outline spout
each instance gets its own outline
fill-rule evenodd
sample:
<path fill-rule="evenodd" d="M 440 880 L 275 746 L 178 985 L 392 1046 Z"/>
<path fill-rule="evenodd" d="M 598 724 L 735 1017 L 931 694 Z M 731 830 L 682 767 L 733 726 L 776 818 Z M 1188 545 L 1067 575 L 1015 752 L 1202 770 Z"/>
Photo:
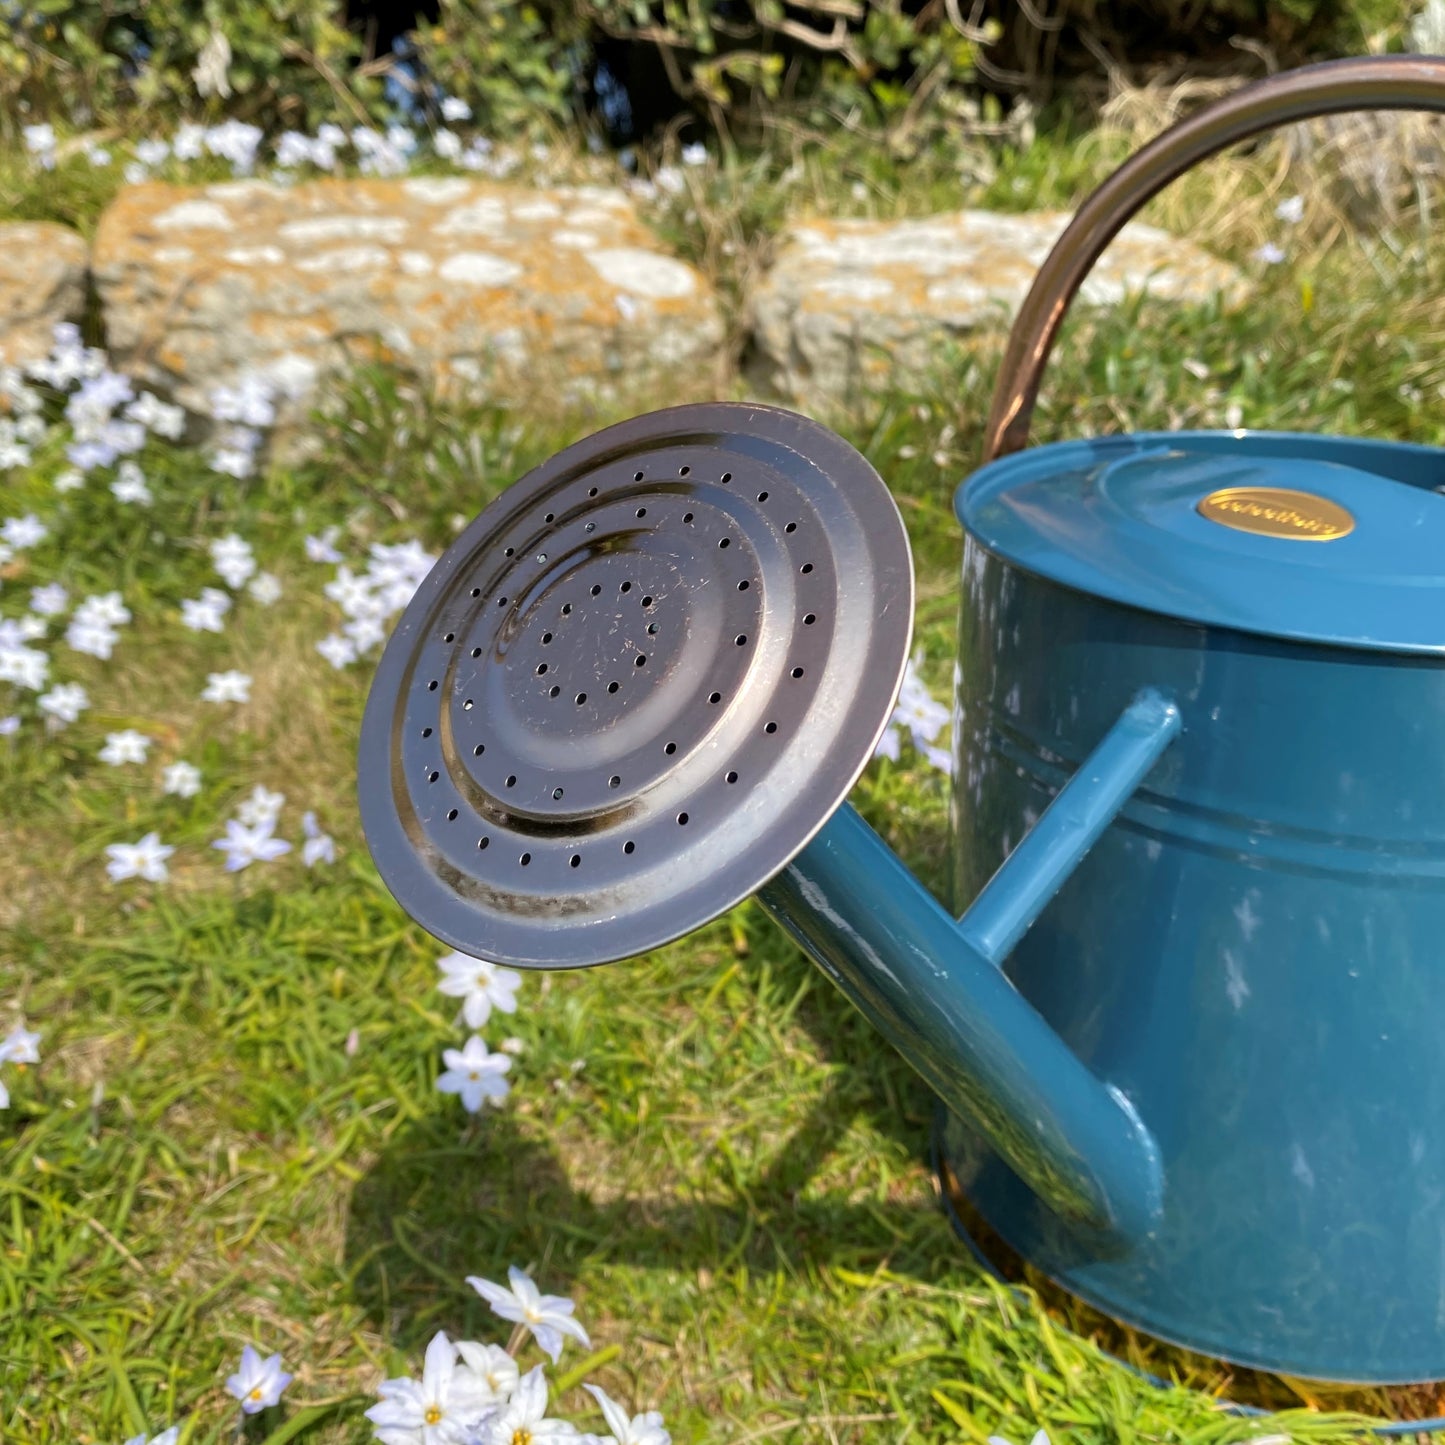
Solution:
<path fill-rule="evenodd" d="M 943 909 L 850 805 L 843 805 L 802 853 L 758 894 L 764 905 L 949 1106 L 972 1119 L 1011 1168 L 1058 1215 L 1127 1242 L 1149 1234 L 1163 1210 L 1163 1178 L 1156 1144 L 1126 1096 L 1091 1073 L 997 966 L 1179 731 L 1179 713 L 1172 703 L 1147 691 L 1133 702 L 960 922 Z"/>

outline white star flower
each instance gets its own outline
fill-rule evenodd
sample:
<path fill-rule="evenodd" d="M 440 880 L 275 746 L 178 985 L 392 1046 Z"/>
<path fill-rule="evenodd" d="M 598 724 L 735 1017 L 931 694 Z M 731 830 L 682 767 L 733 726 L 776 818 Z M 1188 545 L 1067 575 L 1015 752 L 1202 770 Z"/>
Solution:
<path fill-rule="evenodd" d="M 1282 263 L 1286 258 L 1286 252 L 1273 242 L 1267 242 L 1252 253 L 1252 257 L 1266 265 L 1274 265 Z"/>
<path fill-rule="evenodd" d="M 461 1360 L 458 1373 L 468 1371 L 477 1379 L 480 1388 L 490 1401 L 500 1404 L 512 1394 L 518 1383 L 520 1372 L 515 1360 L 501 1346 L 465 1341 L 456 1341 L 456 1348 Z"/>
<path fill-rule="evenodd" d="M 226 1388 L 240 1403 L 244 1414 L 254 1414 L 279 1402 L 281 1395 L 294 1377 L 282 1371 L 280 1354 L 274 1354 L 263 1361 L 249 1343 L 243 1349 L 239 1370 L 227 1379 Z"/>
<path fill-rule="evenodd" d="M 546 1418 L 547 1398 L 547 1385 L 540 1366 L 536 1366 L 522 1377 L 503 1410 L 488 1422 L 480 1438 L 485 1445 L 555 1445 L 562 1441 L 576 1442 L 580 1436 L 574 1425 L 561 1420 Z"/>
<path fill-rule="evenodd" d="M 103 626 L 116 627 L 129 623 L 133 616 L 125 605 L 118 590 L 107 593 L 88 597 L 75 609 L 74 620 Z"/>
<path fill-rule="evenodd" d="M 56 616 L 64 612 L 68 599 L 66 589 L 57 582 L 31 589 L 31 611 L 43 616 Z"/>
<path fill-rule="evenodd" d="M 336 669 L 342 669 L 357 659 L 357 648 L 350 638 L 334 633 L 316 643 L 316 650 Z"/>
<path fill-rule="evenodd" d="M 214 567 L 228 585 L 237 590 L 256 572 L 256 565 L 251 545 L 235 533 L 231 533 L 212 542 L 209 549 Z"/>
<path fill-rule="evenodd" d="M 149 737 L 133 729 L 127 729 L 120 732 L 107 734 L 105 744 L 99 752 L 99 760 L 113 766 L 144 762 L 152 741 Z"/>
<path fill-rule="evenodd" d="M 1304 196 L 1296 195 L 1282 200 L 1275 209 L 1276 216 L 1288 224 L 1296 224 L 1301 221 L 1304 211 Z"/>
<path fill-rule="evenodd" d="M 66 642 L 73 650 L 105 660 L 109 659 L 118 638 L 118 632 L 114 627 L 103 623 L 72 618 L 65 635 Z"/>
<path fill-rule="evenodd" d="M 25 689 L 38 692 L 45 686 L 48 674 L 49 660 L 45 654 L 34 649 L 18 644 L 0 644 L 0 682 L 8 682 Z"/>
<path fill-rule="evenodd" d="M 234 669 L 223 672 L 209 673 L 207 685 L 201 695 L 203 701 L 222 703 L 230 702 L 245 703 L 249 701 L 251 677 Z"/>
<path fill-rule="evenodd" d="M 280 599 L 282 592 L 281 582 L 272 573 L 260 572 L 251 579 L 247 588 L 248 593 L 259 603 L 264 606 L 270 606 Z"/>
<path fill-rule="evenodd" d="M 574 1303 L 568 1298 L 541 1294 L 529 1276 L 513 1265 L 508 1270 L 510 1289 L 479 1277 L 468 1276 L 467 1281 L 501 1318 L 526 1326 L 555 1364 L 560 1357 L 564 1335 L 571 1337 L 590 1349 L 590 1340 L 584 1328 L 573 1317 Z"/>
<path fill-rule="evenodd" d="M 38 544 L 48 534 L 48 530 L 32 513 L 9 519 L 0 527 L 0 537 L 11 547 L 17 550 L 22 550 Z"/>
<path fill-rule="evenodd" d="M 118 466 L 116 479 L 112 482 L 110 490 L 117 500 L 123 503 L 135 503 L 147 506 L 154 500 L 139 465 L 131 461 L 124 461 Z"/>
<path fill-rule="evenodd" d="M 106 846 L 105 851 L 110 860 L 106 868 L 111 880 L 116 882 L 133 877 L 140 877 L 149 882 L 162 882 L 169 878 L 165 860 L 175 852 L 174 847 L 161 844 L 157 834 L 151 831 L 134 844 L 115 844 Z"/>
<path fill-rule="evenodd" d="M 68 467 L 59 472 L 54 479 L 53 484 L 54 488 L 57 492 L 64 493 L 81 489 L 84 484 L 84 474 L 75 467 Z"/>
<path fill-rule="evenodd" d="M 22 1066 L 40 1061 L 37 1046 L 40 1036 L 38 1032 L 27 1031 L 21 1023 L 7 1036 L 0 1040 L 0 1063 L 10 1062 Z M 10 1100 L 8 1089 L 0 1082 L 0 1108 L 8 1108 Z"/>
<path fill-rule="evenodd" d="M 438 1078 L 436 1087 L 442 1092 L 459 1095 L 465 1109 L 471 1113 L 480 1112 L 488 1098 L 497 1104 L 508 1095 L 509 1085 L 504 1076 L 511 1066 L 511 1057 L 490 1053 L 482 1039 L 474 1033 L 461 1050 L 447 1049 L 442 1052 L 446 1070 Z"/>
<path fill-rule="evenodd" d="M 200 792 L 202 775 L 198 767 L 185 760 L 179 760 L 165 767 L 162 773 L 162 786 L 164 794 L 190 798 Z"/>
<path fill-rule="evenodd" d="M 494 1008 L 501 1012 L 511 1014 L 517 1011 L 516 992 L 522 982 L 522 975 L 517 971 L 455 951 L 440 959 L 438 965 L 444 976 L 438 987 L 446 995 L 463 998 L 463 1012 L 466 1024 L 473 1030 L 479 1029 L 486 1023 Z"/>
<path fill-rule="evenodd" d="M 1049 1436 L 1045 1430 L 1039 1429 L 1032 1438 L 1030 1445 L 1050 1445 Z M 987 1445 L 1012 1445 L 1005 1437 L 997 1436 L 989 1436 Z"/>
<path fill-rule="evenodd" d="M 459 97 L 448 96 L 441 100 L 440 108 L 443 119 L 450 123 L 464 122 L 472 118 L 472 110 L 469 104 Z"/>
<path fill-rule="evenodd" d="M 22 721 L 18 715 L 7 715 L 0 718 L 0 737 L 13 736 L 19 732 Z"/>
<path fill-rule="evenodd" d="M 343 561 L 342 555 L 334 545 L 340 529 L 331 526 L 318 536 L 308 535 L 305 539 L 304 547 L 308 560 L 318 563 L 339 564 Z"/>
<path fill-rule="evenodd" d="M 404 1440 L 419 1445 L 471 1445 L 480 1429 L 496 1414 L 497 1405 L 493 1395 L 470 1369 L 457 1369 L 457 1349 L 443 1332 L 438 1332 L 427 1346 L 421 1381 L 402 1378 L 383 1381 L 380 1403 L 364 1412 L 375 1428 L 376 1437 L 399 1445 Z"/>
<path fill-rule="evenodd" d="M 272 791 L 257 783 L 250 794 L 237 808 L 237 818 L 248 827 L 259 827 L 274 828 L 285 802 L 285 795 Z"/>
<path fill-rule="evenodd" d="M 182 599 L 181 604 L 181 624 L 190 630 L 220 633 L 224 630 L 224 618 L 232 605 L 230 596 L 222 590 L 208 587 L 203 589 L 199 599 Z"/>
<path fill-rule="evenodd" d="M 146 1434 L 139 1434 L 126 1441 L 124 1445 L 178 1445 L 180 1433 L 180 1426 L 172 1426 L 147 1440 Z"/>
<path fill-rule="evenodd" d="M 74 683 L 56 685 L 38 698 L 39 710 L 46 716 L 48 724 L 53 730 L 76 721 L 80 713 L 90 706 L 87 692 L 81 685 Z"/>
<path fill-rule="evenodd" d="M 671 1445 L 671 1434 L 664 1428 L 661 1413 L 650 1411 L 631 1417 L 598 1386 L 586 1383 L 585 1388 L 593 1395 L 602 1411 L 616 1445 Z"/>
<path fill-rule="evenodd" d="M 695 167 L 705 164 L 707 160 L 707 151 L 705 146 L 701 141 L 683 146 L 681 153 L 681 159 L 684 166 Z"/>
<path fill-rule="evenodd" d="M 290 851 L 292 846 L 288 841 L 275 837 L 269 824 L 262 826 L 248 826 L 235 819 L 226 821 L 226 837 L 213 841 L 211 846 L 226 853 L 226 872 L 240 871 L 256 861 L 272 861 Z"/>
<path fill-rule="evenodd" d="M 302 859 L 305 866 L 309 869 L 319 862 L 334 863 L 336 854 L 334 840 L 320 830 L 315 813 L 311 811 L 303 813 L 302 826 L 305 839 L 302 848 Z"/>

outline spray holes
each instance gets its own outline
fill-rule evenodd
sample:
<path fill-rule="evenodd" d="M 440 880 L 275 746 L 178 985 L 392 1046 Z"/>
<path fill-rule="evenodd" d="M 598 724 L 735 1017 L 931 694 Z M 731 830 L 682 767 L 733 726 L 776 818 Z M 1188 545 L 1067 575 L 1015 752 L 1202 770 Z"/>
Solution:
<path fill-rule="evenodd" d="M 429 681 L 428 688 L 429 691 L 435 691 L 438 687 L 439 683 L 436 679 Z"/>
<path fill-rule="evenodd" d="M 765 733 L 771 735 L 777 733 L 778 724 L 774 721 L 769 721 L 764 728 Z"/>
<path fill-rule="evenodd" d="M 637 667 L 641 667 L 645 666 L 647 659 L 645 654 L 641 654 L 639 653 L 635 660 L 635 664 Z"/>
<path fill-rule="evenodd" d="M 678 813 L 677 819 L 678 825 L 686 825 L 689 820 L 689 815 L 686 811 Z"/>
<path fill-rule="evenodd" d="M 632 585 L 630 581 L 624 581 L 620 586 L 620 592 L 624 594 L 628 593 L 631 589 Z"/>
<path fill-rule="evenodd" d="M 737 590 L 741 592 L 749 590 L 750 583 L 746 578 L 737 583 Z"/>
<path fill-rule="evenodd" d="M 608 694 L 614 694 L 619 690 L 620 686 L 618 682 L 614 681 L 608 684 Z"/>
<path fill-rule="evenodd" d="M 557 787 L 553 789 L 552 797 L 554 801 L 560 801 L 565 793 L 562 787 Z"/>
<path fill-rule="evenodd" d="M 802 565 L 800 569 L 801 573 L 805 575 L 809 574 L 814 570 L 812 562 L 809 562 Z"/>
<path fill-rule="evenodd" d="M 738 779 L 738 773 L 731 769 L 726 775 L 726 782 L 729 784 L 735 784 Z"/>
<path fill-rule="evenodd" d="M 586 703 L 587 695 L 585 692 L 579 692 L 575 699 L 576 705 L 580 706 Z"/>
<path fill-rule="evenodd" d="M 481 596 L 481 589 L 478 587 L 474 587 L 471 591 L 470 595 L 474 598 Z"/>
<path fill-rule="evenodd" d="M 450 643 L 454 641 L 456 635 L 452 632 L 448 632 L 443 639 L 445 643 Z"/>
<path fill-rule="evenodd" d="M 458 810 L 454 808 L 448 811 L 446 815 L 448 821 L 455 821 L 458 816 Z"/>
<path fill-rule="evenodd" d="M 738 634 L 735 640 L 736 646 L 745 646 L 747 642 L 747 634 Z"/>
<path fill-rule="evenodd" d="M 645 608 L 653 606 L 654 598 L 650 595 L 645 595 L 641 600 L 641 606 Z"/>
<path fill-rule="evenodd" d="M 598 488 L 594 486 L 589 489 L 588 494 L 587 494 L 589 498 L 596 497 L 598 493 Z"/>
<path fill-rule="evenodd" d="M 721 694 L 714 690 L 709 697 L 709 702 L 714 705 L 718 704 L 721 700 Z"/>
<path fill-rule="evenodd" d="M 645 517 L 647 513 L 646 507 L 642 507 L 638 509 L 637 508 L 636 517 L 640 519 Z"/>
<path fill-rule="evenodd" d="M 508 558 L 512 557 L 515 553 L 515 548 L 510 546 L 504 550 L 504 556 Z"/>
<path fill-rule="evenodd" d="M 475 704 L 473 699 L 467 698 L 469 699 L 464 700 L 463 706 L 463 710 L 472 710 Z"/>
<path fill-rule="evenodd" d="M 544 515 L 544 522 L 548 524 L 552 523 L 555 519 L 555 513 L 549 512 Z"/>
<path fill-rule="evenodd" d="M 785 527 L 784 532 L 790 534 L 797 530 L 797 522 L 790 522 Z"/>
<path fill-rule="evenodd" d="M 809 613 L 804 616 L 803 621 L 804 625 L 813 625 L 816 620 L 816 615 L 812 613 Z"/>
<path fill-rule="evenodd" d="M 676 753 L 677 749 L 677 745 L 674 741 L 670 741 L 666 745 L 664 749 L 665 754 L 670 756 Z"/>
<path fill-rule="evenodd" d="M 758 492 L 757 499 L 759 503 L 764 503 L 768 500 L 769 494 L 766 490 Z"/>
<path fill-rule="evenodd" d="M 550 688 L 548 696 L 551 698 L 556 698 L 560 693 L 560 685 L 555 685 Z"/>
<path fill-rule="evenodd" d="M 623 850 L 625 854 L 630 855 L 635 851 L 635 843 L 629 839 L 624 845 Z"/>
<path fill-rule="evenodd" d="M 599 595 L 602 590 L 600 584 L 594 584 L 591 589 L 591 595 L 595 597 Z"/>
<path fill-rule="evenodd" d="M 428 726 L 423 729 L 421 735 L 423 738 L 427 738 L 431 736 L 433 732 L 432 727 Z"/>
<path fill-rule="evenodd" d="M 690 474 L 690 467 L 685 465 L 679 468 L 679 476 L 685 477 Z"/>
<path fill-rule="evenodd" d="M 504 596 L 498 598 L 498 608 L 506 607 L 508 599 Z"/>
<path fill-rule="evenodd" d="M 479 743 L 473 748 L 474 755 L 479 757 L 483 755 L 485 751 L 485 744 Z"/>
<path fill-rule="evenodd" d="M 718 542 L 719 549 L 727 549 L 730 545 L 730 538 L 724 537 Z"/>
<path fill-rule="evenodd" d="M 550 632 L 545 632 L 541 638 L 542 645 L 548 645 L 553 639 L 553 634 Z"/>
<path fill-rule="evenodd" d="M 472 649 L 471 656 L 474 658 L 479 658 L 482 654 L 482 647 L 476 647 Z"/>
<path fill-rule="evenodd" d="M 804 669 L 800 666 L 792 668 L 791 677 L 798 680 L 804 676 Z"/>
<path fill-rule="evenodd" d="M 720 479 L 722 483 L 727 484 L 731 482 L 732 478 L 731 472 L 726 472 L 722 474 L 721 479 Z"/>
<path fill-rule="evenodd" d="M 439 779 L 439 771 L 433 770 L 428 773 L 428 782 L 433 784 Z"/>
<path fill-rule="evenodd" d="M 509 789 L 515 786 L 517 779 L 516 775 L 510 775 L 506 778 L 505 785 Z"/>
<path fill-rule="evenodd" d="M 609 787 L 614 788 L 620 787 L 621 779 L 619 775 L 612 775 L 609 780 Z"/>
<path fill-rule="evenodd" d="M 581 854 L 574 854 L 570 856 L 569 865 L 573 868 L 579 867 L 581 862 Z"/>
<path fill-rule="evenodd" d="M 573 609 L 572 604 L 570 602 L 563 604 L 561 611 L 562 615 L 570 615 Z"/>
<path fill-rule="evenodd" d="M 656 622 L 648 623 L 647 632 L 650 635 L 657 635 L 659 628 Z"/>
<path fill-rule="evenodd" d="M 548 664 L 544 662 L 538 665 L 536 669 L 536 674 L 540 676 L 546 674 L 548 670 Z"/>
<path fill-rule="evenodd" d="M 694 515 L 691 511 L 684 514 L 682 521 L 686 524 L 692 524 L 694 521 Z"/>
<path fill-rule="evenodd" d="M 485 851 L 490 845 L 490 837 L 485 835 L 478 840 L 478 851 Z"/>
<path fill-rule="evenodd" d="M 644 472 L 639 470 L 633 474 L 633 480 L 636 482 L 641 482 L 644 478 Z"/>
<path fill-rule="evenodd" d="M 519 862 L 521 866 L 525 867 L 529 865 L 531 861 L 531 856 L 530 852 L 523 852 L 520 857 Z"/>
<path fill-rule="evenodd" d="M 595 531 L 596 524 L 590 521 L 585 523 L 583 529 L 585 534 L 589 534 L 589 535 Z"/>

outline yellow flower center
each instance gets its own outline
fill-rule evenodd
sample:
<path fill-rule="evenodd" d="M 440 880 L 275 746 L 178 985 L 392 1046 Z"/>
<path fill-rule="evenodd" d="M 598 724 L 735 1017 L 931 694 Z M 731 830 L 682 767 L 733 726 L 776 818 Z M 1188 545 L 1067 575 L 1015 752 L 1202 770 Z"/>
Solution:
<path fill-rule="evenodd" d="M 255 1387 L 250 1393 L 249 1399 L 260 1401 L 263 1397 L 263 1390 L 259 1387 Z"/>
<path fill-rule="evenodd" d="M 489 977 L 484 973 L 479 973 L 476 977 L 476 982 L 485 988 L 489 983 Z"/>
<path fill-rule="evenodd" d="M 434 1426 L 441 1422 L 443 1415 L 441 1408 L 435 1404 L 431 1404 L 426 1410 L 424 1416 L 424 1423 L 429 1426 Z"/>
<path fill-rule="evenodd" d="M 514 1431 L 512 1438 L 511 1445 L 532 1445 L 533 1437 L 531 1431 L 525 1427 L 521 1427 Z"/>
<path fill-rule="evenodd" d="M 478 1081 L 480 1076 L 479 1072 L 474 1070 L 469 1073 L 469 1078 L 474 1081 Z"/>

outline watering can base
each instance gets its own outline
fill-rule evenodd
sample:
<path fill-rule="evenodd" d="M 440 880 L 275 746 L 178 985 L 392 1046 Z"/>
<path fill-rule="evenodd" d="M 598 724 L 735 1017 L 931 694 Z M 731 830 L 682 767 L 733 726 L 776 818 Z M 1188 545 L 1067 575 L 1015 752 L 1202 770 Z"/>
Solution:
<path fill-rule="evenodd" d="M 1251 1280 L 1259 1275 L 1244 1253 L 1222 1259 L 1199 1259 L 1197 1285 L 1207 1299 L 1186 1292 L 1189 1282 L 1176 1265 L 1165 1289 L 1159 1287 L 1157 1271 L 1134 1250 L 1112 1248 L 1110 1240 L 1067 1231 L 996 1158 L 973 1128 L 940 1104 L 933 1122 L 932 1157 L 945 1210 L 956 1234 L 982 1266 L 1003 1281 L 1021 1279 L 1026 1266 L 1099 1313 L 1166 1346 L 1263 1373 L 1342 1386 L 1417 1386 L 1445 1379 L 1445 1334 L 1430 1322 L 1418 1331 L 1400 1328 L 1392 1345 L 1387 1317 L 1393 1303 L 1387 1289 L 1365 1299 L 1347 1287 L 1342 1292 L 1343 1313 L 1321 1322 L 1318 1297 L 1272 1306 L 1247 1296 Z M 1316 1280 L 1315 1285 L 1328 1291 L 1332 1282 Z"/>

